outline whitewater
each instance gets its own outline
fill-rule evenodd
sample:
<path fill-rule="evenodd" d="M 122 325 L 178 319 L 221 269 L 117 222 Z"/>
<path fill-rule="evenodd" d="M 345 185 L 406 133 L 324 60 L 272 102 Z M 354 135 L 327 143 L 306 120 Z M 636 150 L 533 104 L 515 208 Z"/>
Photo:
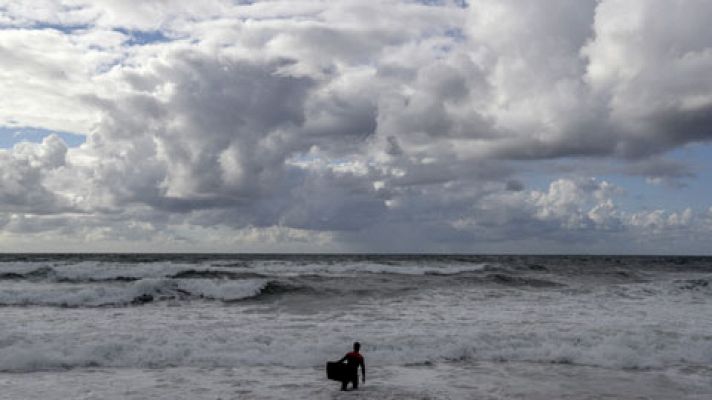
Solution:
<path fill-rule="evenodd" d="M 712 393 L 712 258 L 705 257 L 356 255 L 4 255 L 0 256 L 0 399 L 339 399 L 553 399 L 710 399 Z M 359 340 L 367 363 L 367 382 L 357 392 L 339 393 L 339 383 L 325 380 L 325 361 L 341 358 Z"/>

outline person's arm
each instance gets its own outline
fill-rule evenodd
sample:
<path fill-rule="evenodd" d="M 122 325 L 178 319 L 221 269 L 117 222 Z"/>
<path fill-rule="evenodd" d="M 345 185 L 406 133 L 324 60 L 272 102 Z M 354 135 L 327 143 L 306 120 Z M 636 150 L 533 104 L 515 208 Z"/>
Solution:
<path fill-rule="evenodd" d="M 345 361 L 347 359 L 347 355 L 346 355 L 340 359 L 335 362 L 340 363 L 341 363 Z"/>
<path fill-rule="evenodd" d="M 362 378 L 362 382 L 365 383 L 366 374 L 365 361 L 362 357 L 361 362 Z"/>

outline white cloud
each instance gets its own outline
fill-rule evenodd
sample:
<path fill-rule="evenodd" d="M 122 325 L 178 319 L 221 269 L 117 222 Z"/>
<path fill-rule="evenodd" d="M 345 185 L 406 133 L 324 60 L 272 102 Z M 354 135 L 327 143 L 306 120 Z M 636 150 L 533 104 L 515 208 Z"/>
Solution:
<path fill-rule="evenodd" d="M 98 71 L 117 61 L 119 57 L 117 51 L 120 45 L 120 34 L 86 30 L 69 35 L 55 29 L 1 29 L 0 34 L 0 56 L 2 68 L 0 72 L 0 85 L 3 89 L 3 95 L 0 99 L 0 125 L 41 127 L 53 130 L 87 133 L 91 126 L 97 119 L 96 111 L 82 104 L 80 96 L 92 93 L 97 90 L 92 80 Z"/>
<path fill-rule="evenodd" d="M 238 232 L 246 242 L 319 242 L 318 248 L 382 249 L 399 237 L 405 250 L 469 250 L 473 244 L 547 239 L 552 243 L 620 241 L 620 234 L 633 239 L 688 230 L 700 244 L 709 230 L 700 211 L 623 209 L 617 200 L 624 190 L 602 180 L 552 175 L 547 190 L 528 189 L 524 176 L 528 166 L 543 160 L 561 160 L 574 170 L 585 163 L 572 157 L 624 163 L 621 172 L 674 186 L 678 179 L 694 177 L 685 163 L 665 159 L 665 152 L 685 144 L 710 140 L 712 41 L 707 25 L 712 9 L 703 3 L 651 1 L 554 1 L 546 3 L 482 0 L 463 8 L 454 1 L 435 7 L 408 1 L 261 1 L 245 4 L 215 0 L 196 2 L 68 1 L 0 2 L 0 126 L 29 126 L 88 134 L 87 144 L 69 150 L 57 137 L 1 151 L 0 219 L 13 235 L 36 234 L 51 243 L 52 232 L 111 247 L 111 240 L 154 239 L 167 249 L 177 243 L 207 241 L 207 231 Z"/>
<path fill-rule="evenodd" d="M 63 141 L 53 134 L 44 139 L 41 144 L 27 143 L 19 143 L 9 150 L 0 150 L 0 211 L 26 211 L 40 213 L 48 213 L 59 212 L 67 206 L 61 197 L 49 189 L 49 180 L 57 170 L 65 165 L 67 148 Z"/>

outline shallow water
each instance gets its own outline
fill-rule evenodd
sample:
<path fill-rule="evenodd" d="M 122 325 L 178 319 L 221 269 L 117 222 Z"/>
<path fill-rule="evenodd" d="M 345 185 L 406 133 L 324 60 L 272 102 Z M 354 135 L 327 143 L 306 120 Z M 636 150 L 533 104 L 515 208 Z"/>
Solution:
<path fill-rule="evenodd" d="M 307 256 L 46 256 L 41 258 L 5 256 L 0 262 L 0 398 L 16 399 L 265 398 L 406 398 L 439 399 L 576 398 L 706 399 L 712 397 L 712 260 L 704 258 L 581 257 Z M 368 367 L 368 382 L 356 393 L 339 393 L 339 384 L 324 379 L 323 362 L 342 356 L 354 340 L 361 340 Z"/>
<path fill-rule="evenodd" d="M 374 366 L 370 368 L 368 381 L 356 391 L 340 392 L 338 382 L 324 382 L 322 368 L 290 368 L 270 366 L 234 368 L 193 368 L 185 367 L 150 369 L 77 369 L 63 372 L 51 371 L 17 374 L 0 374 L 0 399 L 147 399 L 151 398 L 190 399 L 402 399 L 530 399 L 535 400 L 562 399 L 710 399 L 710 368 L 647 370 L 615 370 L 597 367 L 519 362 L 478 362 L 464 363 L 444 362 L 431 365 L 390 366 Z"/>

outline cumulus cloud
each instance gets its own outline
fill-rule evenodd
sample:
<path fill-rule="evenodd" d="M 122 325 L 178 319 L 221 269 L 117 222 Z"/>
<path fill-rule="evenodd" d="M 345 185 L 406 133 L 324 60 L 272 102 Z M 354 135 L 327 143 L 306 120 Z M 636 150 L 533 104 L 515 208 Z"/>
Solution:
<path fill-rule="evenodd" d="M 712 112 L 711 82 L 701 77 L 712 69 L 712 54 L 710 50 L 712 35 L 705 23 L 712 15 L 712 8 L 699 7 L 694 3 L 673 4 L 663 1 L 604 1 L 597 7 L 594 22 L 595 36 L 581 51 L 589 59 L 585 78 L 596 95 L 604 96 L 611 110 L 610 119 L 625 135 L 617 145 L 619 152 L 627 155 L 638 156 L 666 150 L 673 146 L 696 140 L 708 140 L 712 134 L 709 127 Z"/>
<path fill-rule="evenodd" d="M 67 148 L 63 141 L 54 134 L 45 138 L 41 144 L 27 143 L 19 143 L 9 150 L 0 150 L 0 206 L 2 211 L 27 211 L 39 213 L 50 213 L 57 212 L 68 205 L 57 192 L 51 189 L 51 183 L 52 175 L 65 165 Z"/>
<path fill-rule="evenodd" d="M 704 143 L 712 139 L 712 81 L 712 35 L 707 27 L 712 8 L 701 3 L 634 0 L 523 2 L 501 0 L 422 2 L 392 0 L 376 3 L 357 1 L 231 1 L 171 2 L 50 0 L 41 2 L 0 2 L 0 82 L 5 91 L 0 101 L 0 126 L 28 126 L 86 134 L 86 144 L 71 149 L 53 135 L 40 144 L 22 143 L 1 152 L 0 222 L 14 235 L 64 235 L 86 243 L 140 240 L 161 242 L 164 247 L 218 243 L 227 251 L 236 243 L 214 239 L 229 233 L 260 248 L 307 249 L 311 240 L 318 249 L 477 251 L 508 248 L 492 244 L 522 241 L 558 243 L 607 243 L 690 232 L 701 244 L 709 231 L 706 210 L 645 210 L 620 204 L 626 188 L 590 176 L 611 172 L 610 163 L 621 165 L 616 172 L 679 188 L 681 180 L 695 178 L 686 162 L 670 160 L 667 152 L 691 143 Z M 547 175 L 548 188 L 527 181 L 530 168 L 552 160 L 564 163 L 578 176 Z"/>

